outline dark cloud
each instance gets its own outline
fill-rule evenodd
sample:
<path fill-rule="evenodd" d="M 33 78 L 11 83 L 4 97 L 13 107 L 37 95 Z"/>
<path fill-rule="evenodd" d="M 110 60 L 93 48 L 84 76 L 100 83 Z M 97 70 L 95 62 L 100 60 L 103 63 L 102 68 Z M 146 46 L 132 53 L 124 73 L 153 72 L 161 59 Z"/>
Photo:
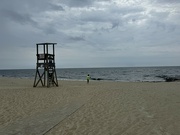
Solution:
<path fill-rule="evenodd" d="M 30 14 L 26 14 L 25 12 L 25 14 L 16 12 L 17 11 L 5 10 L 1 10 L 0 15 L 1 13 L 1 19 L 6 18 L 8 22 L 9 19 L 9 21 L 13 21 L 17 22 L 21 24 L 25 24 L 30 23 L 31 24 L 35 24 L 37 23 L 33 20 L 31 15 Z"/>
<path fill-rule="evenodd" d="M 64 8 L 59 4 L 51 2 L 53 1 L 45 0 L 29 0 L 31 1 L 27 0 L 15 0 L 14 2 L 10 2 L 6 0 L 1 0 L 0 9 L 4 9 L 7 10 L 7 9 L 11 11 L 15 12 L 15 11 L 19 13 L 21 12 L 25 14 L 25 13 L 34 14 L 35 14 L 47 11 L 64 11 Z"/>
<path fill-rule="evenodd" d="M 163 3 L 161 4 L 165 3 L 172 4 L 176 3 L 180 3 L 180 1 L 178 0 L 153 0 L 157 3 Z"/>
<path fill-rule="evenodd" d="M 112 22 L 112 29 L 118 27 L 120 23 L 118 22 L 120 21 L 115 21 L 117 22 Z"/>
<path fill-rule="evenodd" d="M 60 4 L 64 4 L 69 7 L 77 8 L 82 7 L 90 7 L 94 6 L 95 3 L 107 2 L 111 2 L 111 0 L 60 0 L 59 2 Z"/>
<path fill-rule="evenodd" d="M 57 11 L 64 11 L 64 9 L 61 5 L 57 5 L 53 4 L 50 3 L 49 5 L 49 9 Z"/>
<path fill-rule="evenodd" d="M 73 37 L 68 38 L 73 41 L 85 41 L 84 37 L 75 36 Z"/>
<path fill-rule="evenodd" d="M 64 4 L 70 7 L 87 7 L 92 5 L 94 1 L 95 0 L 61 0 L 60 3 Z"/>

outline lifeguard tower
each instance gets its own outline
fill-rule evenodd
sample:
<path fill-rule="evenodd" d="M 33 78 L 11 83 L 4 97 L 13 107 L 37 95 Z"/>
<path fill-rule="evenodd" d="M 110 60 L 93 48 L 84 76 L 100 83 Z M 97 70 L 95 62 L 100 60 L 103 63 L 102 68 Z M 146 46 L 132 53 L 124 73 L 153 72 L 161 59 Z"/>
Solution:
<path fill-rule="evenodd" d="M 36 87 L 41 81 L 42 86 L 48 86 L 46 87 L 54 86 L 58 86 L 58 82 L 57 77 L 55 66 L 55 45 L 58 43 L 38 43 L 37 45 L 36 43 L 37 55 L 36 53 L 37 58 L 36 69 L 35 78 L 33 87 Z"/>

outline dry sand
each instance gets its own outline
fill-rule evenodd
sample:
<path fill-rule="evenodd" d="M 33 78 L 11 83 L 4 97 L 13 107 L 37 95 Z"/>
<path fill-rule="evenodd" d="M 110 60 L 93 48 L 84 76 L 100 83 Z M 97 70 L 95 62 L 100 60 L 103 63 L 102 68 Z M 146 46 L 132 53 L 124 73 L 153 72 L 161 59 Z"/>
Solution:
<path fill-rule="evenodd" d="M 169 83 L 163 82 L 156 83 L 140 82 L 109 82 L 91 81 L 89 85 L 84 81 L 59 81 L 59 87 L 44 88 L 40 87 L 33 88 L 33 80 L 26 79 L 4 78 L 0 78 L 0 134 L 5 135 L 9 135 L 13 134 L 24 135 L 35 134 L 39 135 L 43 134 L 48 135 L 180 135 L 180 82 L 173 82 Z"/>

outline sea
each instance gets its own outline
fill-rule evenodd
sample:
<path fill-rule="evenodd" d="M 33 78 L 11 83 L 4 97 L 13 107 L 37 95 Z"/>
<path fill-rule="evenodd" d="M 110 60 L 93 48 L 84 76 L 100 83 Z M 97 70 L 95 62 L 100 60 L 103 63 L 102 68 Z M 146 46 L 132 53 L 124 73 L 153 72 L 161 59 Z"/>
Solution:
<path fill-rule="evenodd" d="M 180 80 L 180 66 L 170 66 L 168 67 L 118 67 L 98 68 L 57 68 L 56 71 L 58 80 L 70 80 L 81 81 L 85 81 L 86 79 L 87 74 L 89 74 L 90 75 L 92 80 L 97 81 L 111 81 L 130 82 L 160 82 L 167 81 L 167 77 L 173 80 Z M 4 77 L 23 78 L 31 78 L 31 79 L 35 78 L 35 74 L 36 70 L 34 69 L 10 69 L 8 70 L 0 70 L 0 77 Z"/>

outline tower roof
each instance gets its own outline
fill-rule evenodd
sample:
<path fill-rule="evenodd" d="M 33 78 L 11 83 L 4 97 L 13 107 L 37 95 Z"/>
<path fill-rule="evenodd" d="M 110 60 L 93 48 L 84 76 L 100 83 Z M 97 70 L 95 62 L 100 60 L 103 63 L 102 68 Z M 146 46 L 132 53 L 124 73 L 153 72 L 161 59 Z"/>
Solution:
<path fill-rule="evenodd" d="M 46 42 L 48 43 L 37 43 L 37 45 L 54 45 L 58 43 L 50 43 Z"/>

